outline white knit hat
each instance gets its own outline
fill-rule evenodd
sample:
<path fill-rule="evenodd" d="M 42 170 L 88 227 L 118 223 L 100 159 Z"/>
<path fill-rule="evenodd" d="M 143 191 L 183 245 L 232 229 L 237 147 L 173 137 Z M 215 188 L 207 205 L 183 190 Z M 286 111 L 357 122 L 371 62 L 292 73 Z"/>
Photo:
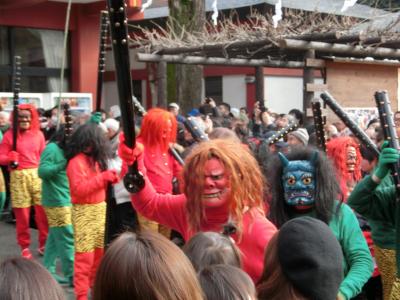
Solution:
<path fill-rule="evenodd" d="M 110 118 L 104 121 L 104 124 L 107 129 L 110 129 L 116 132 L 119 130 L 120 125 L 118 121 L 114 119 Z"/>
<path fill-rule="evenodd" d="M 294 131 L 289 133 L 288 135 L 292 135 L 294 136 L 301 141 L 304 145 L 305 146 L 309 145 L 308 144 L 309 139 L 309 135 L 306 129 L 304 128 L 298 128 L 298 129 Z"/>
<path fill-rule="evenodd" d="M 110 112 L 113 118 L 116 118 L 121 116 L 121 111 L 119 106 L 118 105 L 114 105 L 110 107 Z"/>

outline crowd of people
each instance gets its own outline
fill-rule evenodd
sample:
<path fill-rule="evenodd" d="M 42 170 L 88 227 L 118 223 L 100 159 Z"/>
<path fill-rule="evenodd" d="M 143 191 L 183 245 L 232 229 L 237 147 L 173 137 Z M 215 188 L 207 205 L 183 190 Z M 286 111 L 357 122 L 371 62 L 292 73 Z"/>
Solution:
<path fill-rule="evenodd" d="M 315 127 L 306 121 L 302 112 L 295 108 L 286 114 L 275 114 L 257 101 L 249 114 L 247 108 L 233 108 L 227 103 L 218 103 L 207 97 L 199 107 L 182 116 L 177 103 L 169 103 L 167 109 L 153 108 L 137 118 L 136 144 L 132 149 L 126 145 L 120 122 L 121 114 L 116 105 L 108 112 L 94 112 L 89 118 L 75 117 L 71 136 L 66 133 L 64 116 L 55 108 L 45 112 L 28 104 L 19 104 L 17 130 L 13 129 L 6 113 L 0 111 L 0 129 L 3 135 L 0 145 L 0 163 L 4 168 L 0 178 L 0 210 L 12 213 L 15 219 L 17 242 L 21 249 L 21 257 L 7 259 L 0 263 L 0 299 L 64 299 L 60 285 L 72 286 L 77 300 L 94 299 L 317 299 L 325 300 L 376 299 L 400 299 L 399 255 L 396 238 L 397 220 L 396 190 L 389 167 L 399 159 L 398 151 L 385 144 L 378 120 L 371 120 L 364 130 L 382 151 L 378 157 L 367 147 L 361 144 L 340 121 L 325 125 L 326 153 L 318 149 Z M 123 177 L 134 163 L 143 175 L 145 186 L 133 195 L 124 188 Z M 30 247 L 30 228 L 32 211 L 39 234 L 38 254 L 43 255 L 43 266 L 34 260 Z M 202 142 L 188 128 L 188 123 L 203 135 Z M 400 126 L 400 113 L 395 115 L 395 124 Z M 17 290 L 21 297 L 14 298 Z"/>

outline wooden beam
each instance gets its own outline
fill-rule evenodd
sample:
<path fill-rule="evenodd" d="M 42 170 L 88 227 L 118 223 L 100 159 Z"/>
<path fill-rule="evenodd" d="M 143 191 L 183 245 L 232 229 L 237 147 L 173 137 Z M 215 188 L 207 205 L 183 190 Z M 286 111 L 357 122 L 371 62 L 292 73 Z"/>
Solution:
<path fill-rule="evenodd" d="M 303 76 L 303 111 L 306 112 L 307 108 L 311 108 L 311 103 L 312 101 L 315 97 L 314 92 L 308 90 L 308 85 L 313 84 L 314 84 L 314 73 L 315 69 L 312 67 L 305 66 L 307 67 L 304 67 Z M 309 59 L 315 59 L 315 51 L 311 49 L 305 52 L 304 57 L 304 61 L 307 61 Z M 307 125 L 312 123 L 313 119 L 310 117 L 306 117 L 305 124 Z"/>
<path fill-rule="evenodd" d="M 327 84 L 308 83 L 306 85 L 306 91 L 309 92 L 321 92 L 327 90 Z"/>
<path fill-rule="evenodd" d="M 171 55 L 162 55 L 141 53 L 137 53 L 136 59 L 141 62 L 157 62 L 164 61 L 169 63 L 182 64 L 207 65 L 216 65 L 252 67 L 256 67 L 260 66 L 276 68 L 304 68 L 304 62 L 290 61 L 285 61 L 262 59 L 248 59 L 224 58 L 212 57 L 212 58 L 197 56 Z"/>
<path fill-rule="evenodd" d="M 157 51 L 157 54 L 164 55 L 171 55 L 187 53 L 201 52 L 214 51 L 220 51 L 221 53 L 229 49 L 241 48 L 250 47 L 261 47 L 272 43 L 270 39 L 261 39 L 263 40 L 249 41 L 240 41 L 229 43 L 210 44 L 206 44 L 198 46 L 188 47 L 164 48 L 158 49 L 153 49 Z"/>
<path fill-rule="evenodd" d="M 400 67 L 400 61 L 398 60 L 369 60 L 352 58 L 332 57 L 326 57 L 326 59 L 336 62 L 345 63 L 359 64 L 374 65 L 383 65 Z"/>
<path fill-rule="evenodd" d="M 325 65 L 325 60 L 321 59 L 314 59 L 308 58 L 310 59 L 306 59 L 306 66 L 309 67 L 321 68 L 325 68 L 326 64 Z"/>
<path fill-rule="evenodd" d="M 342 35 L 343 37 L 343 33 L 336 31 L 332 31 L 334 32 L 316 33 L 311 33 L 289 37 L 292 39 L 308 41 L 319 40 L 317 41 L 335 40 L 339 39 Z"/>
<path fill-rule="evenodd" d="M 400 58 L 400 50 L 390 48 L 376 47 L 369 47 L 355 46 L 344 44 L 329 43 L 319 42 L 311 42 L 289 39 L 284 39 L 279 41 L 279 46 L 284 49 L 303 50 L 314 50 L 320 52 L 327 52 L 333 54 L 342 54 L 350 56 L 352 55 L 365 56 L 380 57 L 389 58 Z"/>

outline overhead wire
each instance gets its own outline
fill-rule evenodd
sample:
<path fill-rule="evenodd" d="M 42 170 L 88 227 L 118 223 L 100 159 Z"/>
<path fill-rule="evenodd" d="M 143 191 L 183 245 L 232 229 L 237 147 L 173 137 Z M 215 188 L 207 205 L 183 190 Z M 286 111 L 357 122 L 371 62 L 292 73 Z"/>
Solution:
<path fill-rule="evenodd" d="M 56 129 L 58 130 L 60 126 L 61 117 L 61 108 L 62 96 L 64 85 L 64 78 L 65 64 L 67 53 L 68 30 L 69 29 L 70 15 L 72 3 L 72 0 L 68 0 L 68 4 L 66 13 L 66 17 L 64 31 L 63 50 L 62 61 L 60 79 L 60 87 L 59 94 L 57 120 L 57 124 Z"/>

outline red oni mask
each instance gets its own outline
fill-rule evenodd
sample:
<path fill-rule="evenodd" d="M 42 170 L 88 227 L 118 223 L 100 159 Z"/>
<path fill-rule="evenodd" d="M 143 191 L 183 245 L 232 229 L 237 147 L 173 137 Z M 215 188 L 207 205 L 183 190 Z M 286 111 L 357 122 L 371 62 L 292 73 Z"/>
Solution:
<path fill-rule="evenodd" d="M 204 167 L 204 180 L 203 203 L 205 207 L 219 207 L 227 204 L 229 192 L 229 178 L 226 173 L 224 165 L 216 158 L 210 158 L 206 163 Z"/>
<path fill-rule="evenodd" d="M 347 149 L 347 157 L 346 159 L 347 169 L 349 173 L 353 173 L 355 170 L 356 165 L 357 161 L 357 153 L 355 148 L 351 146 L 348 146 Z"/>
<path fill-rule="evenodd" d="M 18 113 L 18 125 L 20 130 L 24 131 L 30 129 L 31 123 L 31 118 L 32 116 L 30 111 L 28 110 L 19 110 Z"/>

